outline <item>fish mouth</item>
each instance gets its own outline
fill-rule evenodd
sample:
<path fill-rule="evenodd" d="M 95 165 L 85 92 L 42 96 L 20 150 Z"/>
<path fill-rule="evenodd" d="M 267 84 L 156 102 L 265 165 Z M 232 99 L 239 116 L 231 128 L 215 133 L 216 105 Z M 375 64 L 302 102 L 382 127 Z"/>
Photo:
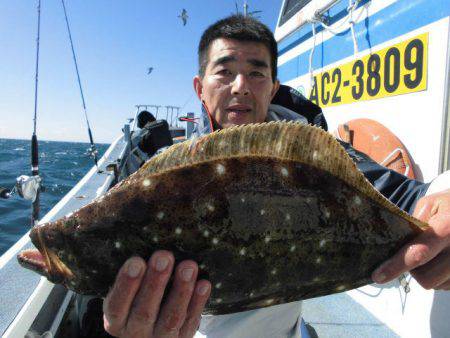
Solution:
<path fill-rule="evenodd" d="M 39 249 L 28 249 L 23 251 L 16 256 L 20 265 L 26 268 L 36 272 L 45 277 L 50 281 L 54 283 L 62 283 L 65 281 L 74 277 L 72 272 L 59 258 L 56 253 L 55 253 L 46 246 L 41 234 L 40 228 L 34 228 L 30 235 L 33 243 Z"/>
<path fill-rule="evenodd" d="M 20 265 L 24 267 L 34 271 L 48 278 L 49 276 L 49 269 L 46 264 L 44 256 L 38 250 L 34 249 L 28 249 L 19 253 L 17 257 Z"/>

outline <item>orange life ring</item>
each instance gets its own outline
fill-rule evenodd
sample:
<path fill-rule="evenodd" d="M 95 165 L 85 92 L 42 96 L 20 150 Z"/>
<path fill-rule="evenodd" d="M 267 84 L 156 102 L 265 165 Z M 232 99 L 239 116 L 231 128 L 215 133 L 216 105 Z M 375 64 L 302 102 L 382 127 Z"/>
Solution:
<path fill-rule="evenodd" d="M 338 126 L 337 130 L 333 133 L 335 137 L 351 144 L 356 149 L 366 154 L 378 163 L 388 168 L 396 171 L 412 179 L 416 178 L 414 171 L 413 161 L 406 148 L 398 138 L 387 128 L 379 122 L 369 119 L 362 119 L 351 120 Z"/>

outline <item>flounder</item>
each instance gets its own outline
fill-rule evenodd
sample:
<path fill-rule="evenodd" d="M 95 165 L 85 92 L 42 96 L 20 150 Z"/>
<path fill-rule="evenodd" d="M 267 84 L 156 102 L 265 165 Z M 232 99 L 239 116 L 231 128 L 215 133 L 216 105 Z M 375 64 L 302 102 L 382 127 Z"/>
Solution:
<path fill-rule="evenodd" d="M 45 276 L 52 282 L 61 283 L 78 293 L 105 296 L 126 259 L 136 254 L 147 260 L 156 249 L 172 250 L 177 261 L 192 259 L 199 264 L 201 278 L 207 278 L 213 284 L 213 292 L 204 313 L 221 314 L 237 312 L 349 290 L 370 283 L 372 270 L 420 232 L 427 225 L 403 212 L 377 192 L 358 170 L 343 148 L 331 135 L 318 128 L 293 122 L 272 122 L 228 128 L 200 138 L 174 145 L 161 154 L 149 160 L 140 170 L 117 185 L 106 194 L 69 216 L 33 229 L 30 234 L 32 241 L 39 251 L 26 251 L 18 255 L 19 263 Z"/>

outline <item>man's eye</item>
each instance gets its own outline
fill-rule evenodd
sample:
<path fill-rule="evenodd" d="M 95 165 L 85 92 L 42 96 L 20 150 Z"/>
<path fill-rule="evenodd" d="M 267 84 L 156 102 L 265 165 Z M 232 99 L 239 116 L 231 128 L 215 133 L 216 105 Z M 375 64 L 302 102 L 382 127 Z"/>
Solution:
<path fill-rule="evenodd" d="M 252 71 L 250 74 L 250 76 L 255 77 L 263 77 L 266 76 L 262 73 L 258 71 Z"/>
<path fill-rule="evenodd" d="M 224 69 L 220 70 L 216 73 L 218 74 L 228 76 L 226 75 L 231 75 L 231 71 L 230 71 L 227 69 Z"/>

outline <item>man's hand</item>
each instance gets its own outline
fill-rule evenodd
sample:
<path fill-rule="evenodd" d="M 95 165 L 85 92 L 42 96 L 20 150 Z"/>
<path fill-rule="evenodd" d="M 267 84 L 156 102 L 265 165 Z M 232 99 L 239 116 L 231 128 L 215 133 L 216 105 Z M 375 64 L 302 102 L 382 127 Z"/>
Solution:
<path fill-rule="evenodd" d="M 427 289 L 437 289 L 450 290 L 450 189 L 442 192 L 429 195 L 420 199 L 417 203 L 413 216 L 429 224 L 428 228 L 414 240 L 407 244 L 396 254 L 391 258 L 385 262 L 373 273 L 372 278 L 376 283 L 384 283 L 394 279 L 403 273 L 409 271 L 422 286 Z"/>
<path fill-rule="evenodd" d="M 174 258 L 171 252 L 165 251 L 159 251 L 154 253 L 147 263 L 140 257 L 131 257 L 122 267 L 117 275 L 115 283 L 104 301 L 103 309 L 105 330 L 113 336 L 124 337 L 193 337 L 199 325 L 202 311 L 210 294 L 211 286 L 208 281 L 204 280 L 197 281 L 198 267 L 194 261 L 184 261 L 178 264 L 174 272 L 173 285 L 164 303 L 162 301 L 164 292 L 174 267 Z"/>

